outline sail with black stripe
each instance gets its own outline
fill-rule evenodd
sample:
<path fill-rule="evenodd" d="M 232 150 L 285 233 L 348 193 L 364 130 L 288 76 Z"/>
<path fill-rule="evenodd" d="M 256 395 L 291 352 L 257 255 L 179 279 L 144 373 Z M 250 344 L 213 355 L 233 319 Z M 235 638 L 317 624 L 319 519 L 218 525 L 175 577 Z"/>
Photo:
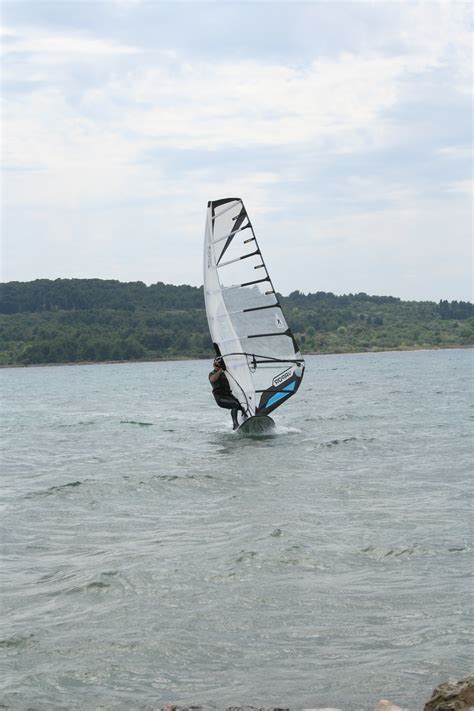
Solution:
<path fill-rule="evenodd" d="M 237 197 L 208 202 L 204 256 L 204 287 L 207 318 L 216 353 L 224 358 L 229 383 L 233 393 L 250 415 L 267 415 L 289 399 L 298 389 L 304 373 L 304 360 L 294 337 L 286 321 L 265 264 L 251 223 L 242 200 Z"/>

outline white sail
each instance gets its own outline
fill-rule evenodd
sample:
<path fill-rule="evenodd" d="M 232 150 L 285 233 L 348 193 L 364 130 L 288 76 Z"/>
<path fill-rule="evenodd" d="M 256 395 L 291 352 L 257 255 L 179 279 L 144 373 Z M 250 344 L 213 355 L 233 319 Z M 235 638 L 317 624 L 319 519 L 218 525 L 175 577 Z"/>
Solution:
<path fill-rule="evenodd" d="M 242 201 L 237 197 L 208 202 L 204 256 L 204 287 L 207 318 L 216 353 L 224 358 L 229 383 L 233 393 L 250 415 L 268 414 L 294 394 L 300 385 L 304 370 L 304 361 L 286 321 L 261 254 L 253 229 Z"/>

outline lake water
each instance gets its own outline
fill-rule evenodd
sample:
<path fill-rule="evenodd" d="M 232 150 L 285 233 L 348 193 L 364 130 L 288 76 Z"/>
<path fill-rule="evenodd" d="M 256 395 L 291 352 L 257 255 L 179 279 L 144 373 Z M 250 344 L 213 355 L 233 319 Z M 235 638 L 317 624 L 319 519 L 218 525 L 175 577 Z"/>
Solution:
<path fill-rule="evenodd" d="M 222 709 L 231 704 L 289 705 L 293 710 L 324 705 L 371 710 L 382 697 L 414 710 L 421 709 L 436 685 L 450 676 L 460 678 L 471 670 L 472 557 L 470 491 L 472 459 L 472 351 L 444 351 L 308 357 L 305 378 L 298 394 L 275 412 L 276 436 L 244 440 L 230 430 L 230 413 L 215 407 L 206 378 L 211 364 L 201 361 L 15 369 L 2 369 L 2 477 L 3 611 L 0 707 L 17 711 L 69 709 L 144 710 L 170 702 Z"/>

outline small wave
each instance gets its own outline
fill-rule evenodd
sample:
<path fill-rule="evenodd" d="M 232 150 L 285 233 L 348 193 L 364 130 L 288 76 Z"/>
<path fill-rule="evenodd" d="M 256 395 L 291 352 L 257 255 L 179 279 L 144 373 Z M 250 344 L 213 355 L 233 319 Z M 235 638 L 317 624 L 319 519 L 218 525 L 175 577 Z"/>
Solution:
<path fill-rule="evenodd" d="M 421 550 L 416 545 L 396 547 L 386 547 L 371 545 L 361 550 L 362 553 L 376 560 L 380 560 L 391 557 L 409 557 Z"/>
<path fill-rule="evenodd" d="M 174 481 L 179 480 L 184 481 L 184 480 L 207 479 L 211 479 L 215 478 L 210 474 L 198 475 L 188 474 L 184 475 L 166 474 L 160 474 L 155 476 L 152 478 L 164 481 Z M 145 484 L 145 482 L 140 482 L 140 484 Z"/>
<path fill-rule="evenodd" d="M 279 537 L 283 535 L 283 531 L 279 528 L 277 528 L 269 535 L 272 537 Z"/>
<path fill-rule="evenodd" d="M 355 415 L 343 413 L 339 415 L 324 416 L 326 415 L 316 415 L 311 417 L 305 418 L 304 422 L 305 421 L 311 422 L 316 421 L 320 422 L 329 421 L 335 421 L 355 419 Z"/>
<path fill-rule="evenodd" d="M 55 493 L 55 492 L 70 488 L 74 488 L 79 486 L 82 485 L 82 481 L 72 481 L 74 482 L 65 483 L 67 484 L 51 487 L 50 489 L 46 490 L 51 493 Z"/>
<path fill-rule="evenodd" d="M 97 580 L 93 580 L 87 583 L 66 589 L 66 594 L 72 594 L 92 592 L 102 592 L 113 586 L 113 578 L 119 575 L 118 571 L 102 572 Z"/>
<path fill-rule="evenodd" d="M 353 487 L 349 484 L 342 484 L 335 487 L 335 490 L 342 493 L 343 494 L 351 494 L 353 490 Z"/>
<path fill-rule="evenodd" d="M 0 639 L 0 649 L 18 649 L 23 647 L 29 644 L 34 639 L 34 635 L 32 634 L 26 636 L 18 636 L 2 639 Z"/>
<path fill-rule="evenodd" d="M 372 545 L 365 548 L 360 551 L 362 554 L 366 555 L 375 560 L 379 560 L 401 558 L 410 558 L 417 555 L 435 556 L 439 555 L 463 553 L 469 552 L 471 548 L 468 544 L 446 548 L 429 548 L 420 546 L 416 544 L 410 544 L 412 545 L 388 547 Z"/>
<path fill-rule="evenodd" d="M 349 437 L 347 438 L 339 439 L 335 439 L 328 442 L 322 443 L 321 443 L 320 447 L 326 447 L 328 448 L 336 446 L 340 444 L 343 444 L 355 441 L 357 441 L 357 437 Z"/>
<path fill-rule="evenodd" d="M 242 563 L 251 560 L 259 554 L 255 551 L 248 551 L 242 550 L 236 560 L 237 563 Z"/>
<path fill-rule="evenodd" d="M 92 590 L 100 590 L 111 587 L 111 583 L 106 583 L 102 581 L 94 581 L 81 588 L 87 591 Z"/>
<path fill-rule="evenodd" d="M 246 566 L 255 566 L 260 569 L 272 569 L 293 568 L 308 572 L 317 572 L 327 569 L 323 565 L 316 560 L 312 554 L 303 550 L 301 546 L 297 545 L 293 545 L 275 553 L 258 552 L 253 550 L 242 550 L 235 560 L 235 563 Z"/>
<path fill-rule="evenodd" d="M 80 481 L 74 481 L 61 485 L 53 486 L 47 489 L 42 491 L 29 493 L 24 498 L 28 499 L 32 498 L 48 496 L 62 493 L 71 489 L 75 489 L 84 483 Z"/>
<path fill-rule="evenodd" d="M 139 426 L 153 426 L 153 423 L 136 421 L 131 420 L 129 421 L 120 421 L 121 424 L 129 424 Z"/>
<path fill-rule="evenodd" d="M 317 572 L 322 571 L 327 569 L 326 567 L 316 562 L 312 557 L 307 555 L 304 555 L 300 557 L 282 556 L 279 561 L 280 565 L 297 568 L 303 571 L 308 572 Z"/>
<path fill-rule="evenodd" d="M 59 424 L 55 427 L 59 428 L 75 428 L 79 426 L 84 426 L 82 427 L 90 426 L 96 424 L 97 420 L 93 420 L 91 421 L 80 421 L 76 423 L 71 423 Z"/>
<path fill-rule="evenodd" d="M 295 427 L 282 425 L 279 424 L 275 426 L 274 434 L 301 434 L 301 429 L 299 429 Z"/>

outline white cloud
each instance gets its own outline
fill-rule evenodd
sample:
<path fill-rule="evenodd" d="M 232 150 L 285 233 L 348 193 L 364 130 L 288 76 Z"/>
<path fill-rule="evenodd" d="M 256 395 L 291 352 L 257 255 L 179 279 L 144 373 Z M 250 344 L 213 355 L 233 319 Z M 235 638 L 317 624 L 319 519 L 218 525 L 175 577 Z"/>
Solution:
<path fill-rule="evenodd" d="M 304 71 L 278 65 L 265 65 L 254 62 L 191 65 L 183 60 L 166 56 L 159 68 L 130 72 L 124 79 L 111 81 L 105 86 L 88 90 L 76 102 L 71 102 L 60 88 L 43 86 L 28 93 L 13 94 L 6 103 L 3 132 L 6 164 L 29 171 L 26 175 L 12 173 L 5 194 L 8 203 L 52 204 L 64 202 L 70 204 L 159 195 L 180 188 L 165 179 L 159 165 L 140 165 L 142 154 L 158 147 L 182 149 L 198 148 L 212 151 L 239 147 L 320 144 L 331 139 L 340 151 L 368 149 L 387 140 L 387 126 L 380 119 L 380 114 L 396 101 L 403 64 L 400 60 L 364 59 L 345 56 L 334 62 L 320 60 Z M 249 166 L 248 174 L 254 173 L 255 166 Z"/>
<path fill-rule="evenodd" d="M 400 3 L 400 39 L 405 50 L 411 53 L 415 52 L 419 57 L 424 57 L 428 66 L 449 68 L 451 75 L 451 82 L 459 91 L 470 94 L 472 90 L 472 30 L 471 17 L 472 7 L 471 3 L 460 0 L 419 0 Z"/>
<path fill-rule="evenodd" d="M 23 27 L 19 29 L 5 26 L 0 29 L 0 36 L 4 55 L 25 54 L 34 55 L 29 59 L 33 61 L 58 62 L 63 58 L 69 61 L 74 57 L 83 59 L 88 57 L 95 62 L 98 57 L 110 55 L 134 54 L 141 50 L 134 47 L 125 46 L 101 39 L 49 31 L 42 31 L 33 27 Z"/>
<path fill-rule="evenodd" d="M 5 164 L 14 169 L 6 182 L 4 198 L 7 204 L 37 204 L 46 205 L 98 203 L 102 200 L 118 199 L 123 196 L 123 183 L 134 181 L 129 172 L 134 168 L 128 165 L 136 159 L 139 147 L 127 141 L 103 124 L 95 122 L 77 113 L 65 100 L 58 90 L 50 89 L 12 99 L 6 109 L 3 129 Z"/>
<path fill-rule="evenodd" d="M 365 2 L 359 47 L 344 48 L 334 30 L 334 51 L 319 55 L 316 49 L 299 63 L 281 53 L 263 55 L 258 47 L 243 60 L 234 53 L 194 54 L 172 45 L 160 50 L 145 49 L 134 32 L 131 46 L 102 28 L 95 33 L 11 26 L 4 36 L 4 93 L 3 142 L 8 172 L 1 195 L 7 219 L 9 278 L 84 275 L 200 283 L 200 241 L 206 200 L 227 195 L 242 195 L 262 235 L 272 234 L 271 266 L 279 289 L 371 290 L 398 293 L 397 278 L 409 271 L 413 254 L 428 254 L 433 275 L 447 245 L 440 232 L 451 233 L 450 269 L 454 274 L 456 258 L 464 263 L 468 182 L 455 161 L 465 161 L 465 137 L 445 128 L 458 125 L 458 110 L 470 78 L 468 22 L 465 2 L 373 3 L 383 10 L 387 28 L 372 36 Z M 443 197 L 438 203 L 428 202 L 424 193 L 427 166 L 409 152 L 418 141 L 423 154 L 454 168 L 433 191 Z M 370 156 L 389 148 L 401 164 L 393 175 L 381 160 L 370 169 Z M 107 5 L 132 19 L 142 3 L 125 2 Z M 289 251 L 299 250 L 298 273 L 288 271 Z M 432 113 L 435 101 L 446 113 L 438 125 Z M 35 254 L 35 260 L 22 271 L 23 254 Z M 161 253 L 159 270 L 149 257 Z M 28 249 L 30 234 L 34 234 L 35 248 Z M 347 173 L 355 156 L 359 164 Z M 167 252 L 170 242 L 179 249 Z M 414 278 L 411 296 L 417 296 Z M 432 103 L 424 109 L 424 96 Z M 240 10 L 235 4 L 233 22 Z"/>
<path fill-rule="evenodd" d="M 304 70 L 276 64 L 266 64 L 253 61 L 215 64 L 202 62 L 191 65 L 184 61 L 162 65 L 108 86 L 97 100 L 120 102 L 125 99 L 129 106 L 119 120 L 121 126 L 158 143 L 177 148 L 206 148 L 211 150 L 240 146 L 272 146 L 321 142 L 330 139 L 336 141 L 340 151 L 371 147 L 387 140 L 388 128 L 381 120 L 382 114 L 396 104 L 400 94 L 400 80 L 406 70 L 405 60 L 397 58 L 369 57 L 364 58 L 346 55 L 334 60 L 317 60 Z"/>
<path fill-rule="evenodd" d="M 77 60 L 88 64 L 134 54 L 142 50 L 103 39 L 41 31 L 36 28 L 6 29 L 6 49 L 18 57 L 7 64 L 4 80 L 54 82 L 58 78 L 64 86 L 52 88 L 43 85 L 36 91 L 11 101 L 6 111 L 12 119 L 5 125 L 4 134 L 10 148 L 9 162 L 18 166 L 39 162 L 43 168 L 52 166 L 59 153 L 75 162 L 76 154 L 87 153 L 97 161 L 101 155 L 108 156 L 106 136 L 112 136 L 117 149 L 116 166 L 139 159 L 139 152 L 148 148 L 203 149 L 212 151 L 240 147 L 314 146 L 344 153 L 377 149 L 398 141 L 397 125 L 387 116 L 407 97 L 418 91 L 417 77 L 448 62 L 455 77 L 466 77 L 469 34 L 466 28 L 465 3 L 415 2 L 397 5 L 395 14 L 404 51 L 388 54 L 368 50 L 357 54 L 341 53 L 333 58 L 319 57 L 303 67 L 264 61 L 192 61 L 172 50 L 146 53 L 146 62 L 130 65 L 124 72 L 111 70 L 99 82 L 83 87 L 66 84 L 61 63 Z M 76 95 L 67 105 L 64 95 Z"/>
<path fill-rule="evenodd" d="M 455 193 L 469 195 L 472 197 L 474 194 L 474 180 L 463 180 L 459 181 L 456 181 L 448 185 L 448 192 Z"/>
<path fill-rule="evenodd" d="M 291 219 L 272 230 L 262 221 L 262 234 L 292 233 L 293 237 L 284 249 L 282 240 L 277 240 L 279 247 L 267 260 L 276 284 L 283 293 L 288 293 L 294 283 L 285 265 L 289 263 L 299 263 L 301 290 L 337 291 L 337 293 L 356 293 L 362 291 L 379 294 L 391 294 L 407 299 L 470 299 L 472 288 L 469 269 L 472 257 L 472 247 L 469 233 L 466 229 L 466 206 L 463 200 L 452 200 L 449 209 L 438 201 L 414 199 L 406 197 L 383 209 L 340 215 L 314 221 L 310 224 L 302 221 L 295 224 Z"/>
<path fill-rule="evenodd" d="M 473 154 L 473 146 L 465 144 L 467 145 L 454 145 L 446 146 L 437 150 L 437 154 L 450 158 L 455 159 L 464 158 L 468 158 L 472 160 Z"/>
<path fill-rule="evenodd" d="M 381 115 L 397 101 L 400 77 L 406 68 L 400 59 L 342 57 L 336 61 L 316 61 L 305 71 L 279 65 L 264 65 L 253 62 L 191 65 L 183 60 L 164 60 L 161 67 L 131 73 L 125 78 L 85 92 L 78 103 L 71 104 L 59 88 L 42 88 L 27 94 L 13 95 L 6 106 L 4 128 L 7 163 L 11 166 L 42 170 L 20 180 L 38 184 L 27 193 L 28 201 L 48 203 L 75 198 L 79 200 L 122 199 L 126 185 L 130 194 L 146 194 L 151 174 L 154 191 L 160 169 L 138 166 L 142 154 L 159 146 L 178 149 L 198 148 L 212 151 L 239 147 L 305 145 L 321 145 L 329 140 L 339 153 L 371 149 L 393 139 L 393 133 Z M 13 176 L 8 198 L 18 203 L 25 200 L 25 191 L 14 189 L 20 178 Z"/>

